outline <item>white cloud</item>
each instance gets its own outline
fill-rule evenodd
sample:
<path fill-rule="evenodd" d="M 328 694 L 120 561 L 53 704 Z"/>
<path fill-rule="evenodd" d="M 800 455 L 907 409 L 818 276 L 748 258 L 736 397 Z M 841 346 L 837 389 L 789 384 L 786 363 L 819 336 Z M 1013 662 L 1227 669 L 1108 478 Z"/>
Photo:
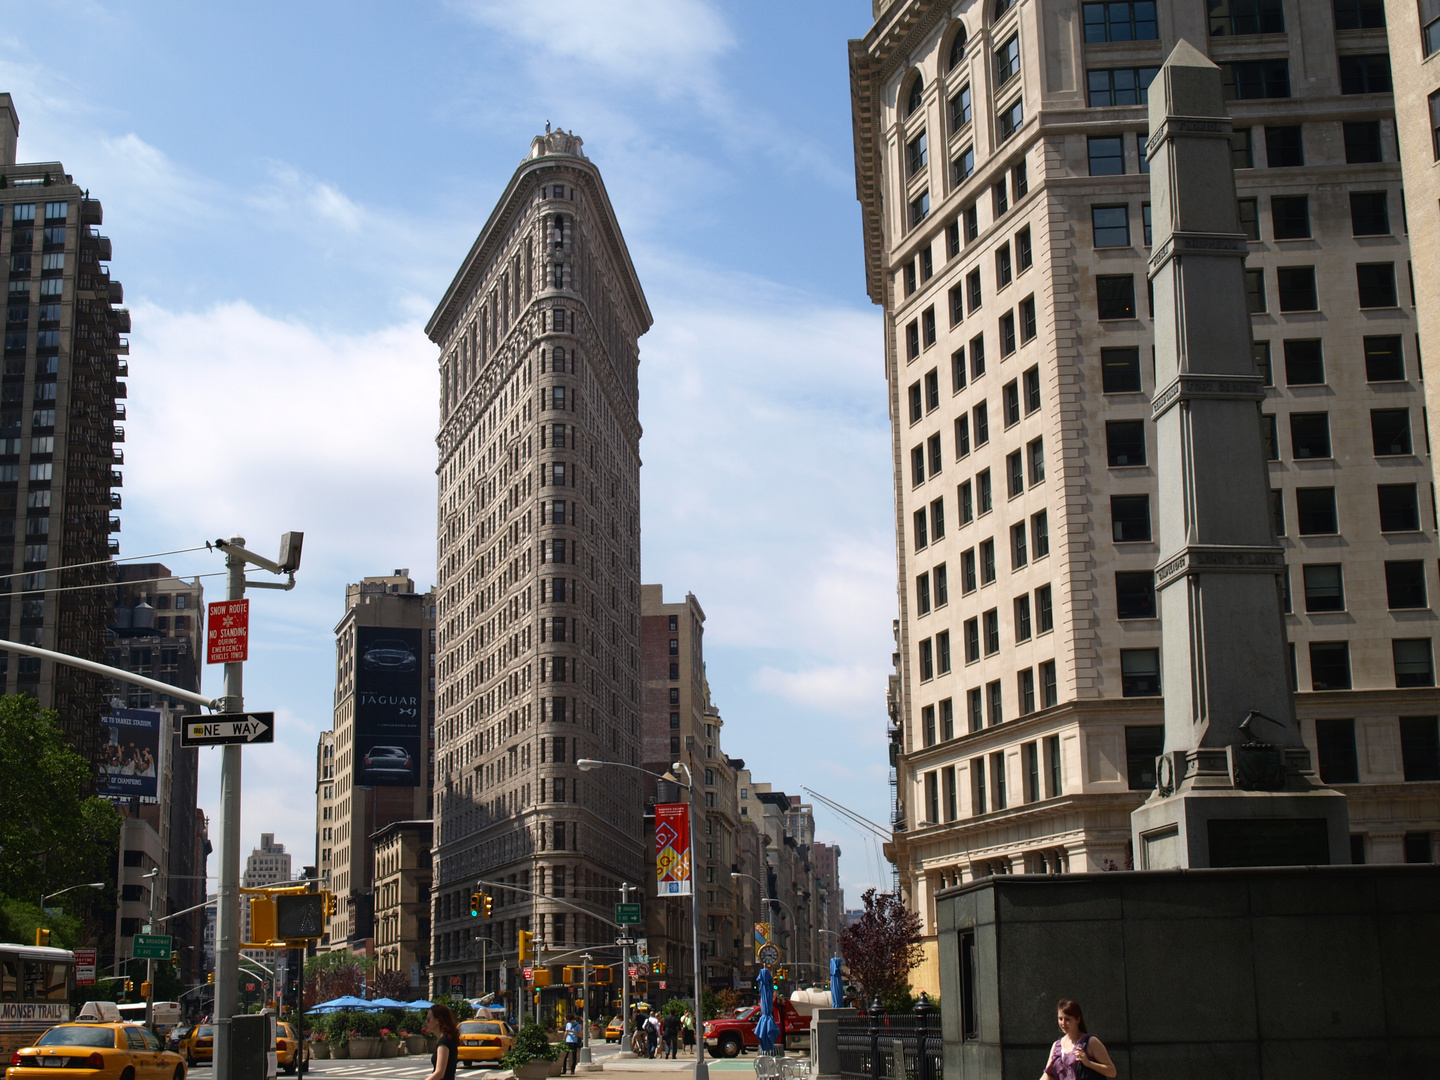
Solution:
<path fill-rule="evenodd" d="M 753 684 L 757 690 L 775 695 L 810 710 L 822 710 L 862 717 L 878 715 L 884 706 L 886 672 L 884 668 L 834 665 L 797 671 L 784 671 L 769 667 L 761 667 L 754 673 Z"/>

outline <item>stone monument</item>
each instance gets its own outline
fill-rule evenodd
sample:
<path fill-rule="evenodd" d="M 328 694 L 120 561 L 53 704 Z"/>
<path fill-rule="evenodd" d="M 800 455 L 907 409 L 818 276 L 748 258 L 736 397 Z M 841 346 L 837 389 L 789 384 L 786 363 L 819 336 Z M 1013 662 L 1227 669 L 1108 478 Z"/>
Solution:
<path fill-rule="evenodd" d="M 1221 69 L 1186 41 L 1179 41 L 1149 89 L 1151 192 L 1154 247 L 1148 273 L 1153 287 L 1156 389 L 1151 412 L 1157 428 L 1161 559 L 1155 573 L 1163 631 L 1164 753 L 1158 763 L 1156 791 L 1131 817 L 1137 869 L 1349 863 L 1348 816 L 1344 795 L 1320 785 L 1296 722 L 1280 588 L 1285 556 L 1273 532 L 1258 403 L 1266 392 L 1254 362 L 1244 276 L 1247 240 L 1240 227 L 1230 147 L 1232 124 L 1223 104 Z"/>

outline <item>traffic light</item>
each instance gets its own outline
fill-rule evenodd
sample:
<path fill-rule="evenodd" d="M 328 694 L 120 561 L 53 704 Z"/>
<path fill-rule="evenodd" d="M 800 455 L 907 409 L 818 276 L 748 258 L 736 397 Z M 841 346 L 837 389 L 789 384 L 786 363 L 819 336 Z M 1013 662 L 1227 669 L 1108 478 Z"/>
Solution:
<path fill-rule="evenodd" d="M 613 980 L 613 974 L 611 968 L 602 966 L 592 970 L 591 975 L 591 982 L 598 986 L 611 985 Z"/>
<path fill-rule="evenodd" d="M 471 893 L 470 904 L 470 916 L 473 918 L 480 916 L 483 908 L 483 903 L 485 898 L 483 893 L 476 891 Z"/>
<path fill-rule="evenodd" d="M 251 895 L 250 900 L 250 940 L 257 943 L 267 943 L 277 939 L 277 905 L 273 898 L 267 896 Z"/>
<path fill-rule="evenodd" d="M 551 985 L 551 971 L 547 968 L 537 967 L 533 969 L 533 985 L 537 987 L 543 987 Z"/>
<path fill-rule="evenodd" d="M 540 994 L 537 990 L 533 994 L 533 1003 L 537 1006 L 540 1002 Z"/>
<path fill-rule="evenodd" d="M 517 936 L 518 962 L 522 965 L 531 960 L 534 956 L 533 945 L 533 934 L 525 930 L 518 930 Z"/>
<path fill-rule="evenodd" d="M 51 930 L 37 927 L 35 934 L 35 943 L 36 947 L 45 947 L 49 945 Z"/>
<path fill-rule="evenodd" d="M 207 974 L 206 981 L 208 985 L 213 985 L 215 980 L 214 974 L 215 973 L 211 972 Z"/>
<path fill-rule="evenodd" d="M 141 997 L 148 999 L 151 997 L 151 984 L 148 980 L 141 983 Z"/>
<path fill-rule="evenodd" d="M 563 983 L 570 985 L 582 984 L 584 980 L 584 969 L 582 965 L 566 965 L 563 970 Z"/>
<path fill-rule="evenodd" d="M 656 960 L 651 966 L 653 974 L 662 975 L 666 973 L 666 966 L 665 961 L 660 961 Z"/>
<path fill-rule="evenodd" d="M 177 952 L 172 952 L 171 957 L 171 964 L 172 970 L 178 970 L 180 967 L 180 958 Z"/>
<path fill-rule="evenodd" d="M 483 903 L 483 907 L 482 911 L 483 917 L 488 919 L 492 917 L 493 897 L 488 894 L 482 894 Z"/>
<path fill-rule="evenodd" d="M 334 917 L 336 913 L 336 902 L 334 894 L 328 891 L 322 893 L 324 900 L 324 915 L 326 919 Z"/>
<path fill-rule="evenodd" d="M 124 991 L 127 995 L 133 992 L 134 986 L 133 980 L 127 978 L 124 983 Z"/>
<path fill-rule="evenodd" d="M 776 968 L 776 978 L 782 981 L 788 977 L 788 969 L 784 966 Z"/>

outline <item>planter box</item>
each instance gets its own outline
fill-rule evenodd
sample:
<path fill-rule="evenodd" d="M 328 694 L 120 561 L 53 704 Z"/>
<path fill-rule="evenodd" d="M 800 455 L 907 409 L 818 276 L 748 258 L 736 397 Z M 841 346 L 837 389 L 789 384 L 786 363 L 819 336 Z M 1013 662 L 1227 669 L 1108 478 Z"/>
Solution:
<path fill-rule="evenodd" d="M 407 1052 L 412 1055 L 416 1055 L 425 1054 L 429 1052 L 426 1035 L 410 1035 L 406 1041 Z"/>
<path fill-rule="evenodd" d="M 384 1058 L 394 1058 L 400 1045 L 399 1039 L 382 1039 L 379 1057 Z"/>
<path fill-rule="evenodd" d="M 328 1044 L 328 1054 L 331 1059 L 346 1059 L 350 1056 L 347 1042 L 336 1042 L 338 1043 Z"/>
<path fill-rule="evenodd" d="M 383 1041 L 380 1037 L 359 1037 L 351 1036 L 348 1041 L 349 1056 L 353 1059 L 360 1058 L 371 1059 L 381 1057 L 381 1045 Z"/>
<path fill-rule="evenodd" d="M 533 1061 L 521 1066 L 514 1071 L 517 1080 L 546 1080 L 546 1078 L 560 1075 L 563 1062 L 562 1059 L 554 1061 Z"/>
<path fill-rule="evenodd" d="M 311 1057 L 317 1060 L 324 1060 L 329 1059 L 330 1055 L 329 1044 L 323 1041 L 311 1043 Z"/>

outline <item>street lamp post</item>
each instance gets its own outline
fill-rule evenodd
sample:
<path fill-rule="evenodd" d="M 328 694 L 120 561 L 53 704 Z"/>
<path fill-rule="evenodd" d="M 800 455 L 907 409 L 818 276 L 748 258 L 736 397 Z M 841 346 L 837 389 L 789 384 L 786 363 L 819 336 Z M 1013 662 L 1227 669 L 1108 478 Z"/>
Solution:
<path fill-rule="evenodd" d="M 703 970 L 700 953 L 700 917 L 698 881 L 695 871 L 695 857 L 698 843 L 697 820 L 699 807 L 693 773 L 683 762 L 673 762 L 669 773 L 662 774 L 627 763 L 581 758 L 576 764 L 583 772 L 606 766 L 620 767 L 643 773 L 688 789 L 690 808 L 690 870 L 692 906 L 692 927 L 694 1019 L 696 1030 L 696 1058 L 693 1075 L 695 1080 L 709 1080 L 703 1038 Z M 682 783 L 677 775 L 683 769 L 687 780 Z"/>
<path fill-rule="evenodd" d="M 101 882 L 95 882 L 93 883 L 84 883 L 68 887 L 54 893 L 42 895 L 40 905 L 43 910 L 47 901 L 68 892 L 76 889 L 85 888 L 100 889 L 105 887 L 105 883 Z"/>

